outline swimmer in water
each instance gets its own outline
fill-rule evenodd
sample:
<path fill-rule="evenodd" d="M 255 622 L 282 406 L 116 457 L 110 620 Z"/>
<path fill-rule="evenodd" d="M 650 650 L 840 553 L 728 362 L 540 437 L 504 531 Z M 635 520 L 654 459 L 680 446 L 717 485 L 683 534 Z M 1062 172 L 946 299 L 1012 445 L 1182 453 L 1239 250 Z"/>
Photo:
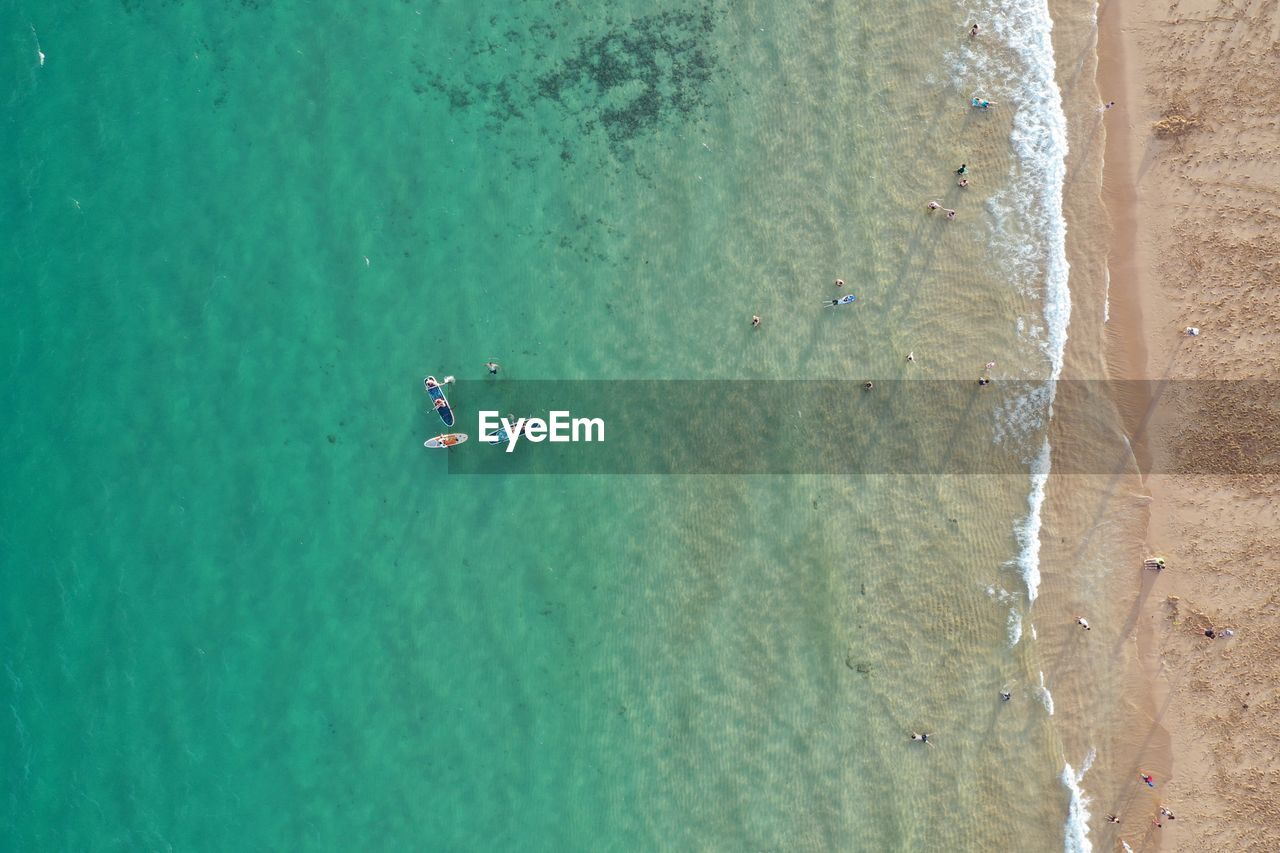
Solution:
<path fill-rule="evenodd" d="M 968 187 L 969 183 L 968 179 L 963 177 L 958 180 L 957 185 L 962 188 Z"/>
<path fill-rule="evenodd" d="M 1152 776 L 1144 771 L 1140 771 L 1140 777 L 1149 787 L 1154 788 L 1154 780 Z"/>
<path fill-rule="evenodd" d="M 753 315 L 752 317 L 751 324 L 753 328 L 758 328 L 761 324 L 761 319 L 759 315 Z"/>
<path fill-rule="evenodd" d="M 1011 692 L 1007 690 L 1003 690 L 1000 694 L 1001 700 L 1004 702 L 1008 702 L 1011 698 Z"/>
<path fill-rule="evenodd" d="M 501 366 L 495 361 L 485 362 L 485 367 L 486 367 L 490 375 L 497 375 Z"/>
<path fill-rule="evenodd" d="M 870 391 L 874 389 L 874 385 L 872 381 L 867 381 L 863 386 L 865 391 Z"/>
<path fill-rule="evenodd" d="M 914 357 L 914 351 L 910 351 L 906 357 L 906 361 L 910 362 L 914 362 L 915 358 Z"/>
<path fill-rule="evenodd" d="M 836 287 L 840 288 L 845 286 L 845 280 L 837 278 L 834 283 Z"/>
<path fill-rule="evenodd" d="M 914 742 L 919 742 L 929 744 L 930 733 L 926 733 L 920 734 L 912 733 L 910 739 Z"/>
<path fill-rule="evenodd" d="M 957 212 L 952 209 L 945 209 L 946 213 L 946 218 L 949 220 L 953 220 L 957 217 Z"/>
<path fill-rule="evenodd" d="M 941 203 L 935 200 L 928 203 L 928 210 L 931 212 L 935 211 L 941 208 Z"/>

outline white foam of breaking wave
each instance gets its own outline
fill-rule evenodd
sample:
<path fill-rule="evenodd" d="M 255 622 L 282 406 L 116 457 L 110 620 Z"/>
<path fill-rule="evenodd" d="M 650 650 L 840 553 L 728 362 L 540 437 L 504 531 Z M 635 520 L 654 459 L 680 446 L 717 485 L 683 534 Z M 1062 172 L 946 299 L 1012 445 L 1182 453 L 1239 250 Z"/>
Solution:
<path fill-rule="evenodd" d="M 1008 630 L 1007 635 L 1010 649 L 1016 646 L 1022 636 L 1022 615 L 1018 605 L 1018 596 L 1002 587 L 988 586 L 986 590 L 987 594 L 1008 607 L 1008 614 L 1007 618 Z"/>
<path fill-rule="evenodd" d="M 1109 267 L 1104 267 L 1103 276 L 1104 274 L 1104 293 L 1103 316 L 1103 324 L 1109 323 L 1109 302 L 1110 276 Z"/>
<path fill-rule="evenodd" d="M 1018 317 L 1020 329 L 1042 350 L 1049 362 L 1049 379 L 1057 379 L 1061 372 L 1071 305 L 1067 286 L 1069 267 L 1066 255 L 1066 224 L 1063 206 L 1067 150 L 1067 123 L 1056 78 L 1056 64 L 1052 41 L 1053 23 L 1046 0 L 988 0 L 970 11 L 972 17 L 983 21 L 984 33 L 979 39 L 965 40 L 964 47 L 948 55 L 950 68 L 965 100 L 974 95 L 991 98 L 996 115 L 1012 111 L 1010 142 L 1014 158 L 1009 180 L 989 198 L 986 207 L 999 230 L 1011 238 L 1000 244 L 999 260 L 1008 267 L 1014 287 L 1042 303 L 1042 322 L 1025 323 Z"/>
<path fill-rule="evenodd" d="M 1069 266 L 1066 255 L 1066 225 L 1063 207 L 1067 148 L 1067 124 L 1060 90 L 1056 82 L 1056 65 L 1051 35 L 1053 26 L 1046 0 L 1021 0 L 1014 4 L 1016 25 L 1009 28 L 1008 39 L 1025 65 L 1011 136 L 1029 203 L 1025 205 L 1026 222 L 1034 223 L 1043 243 L 1045 340 L 1042 345 L 1051 365 L 1050 380 L 1058 379 L 1061 372 L 1071 305 L 1068 287 Z"/>
<path fill-rule="evenodd" d="M 1035 223 L 1035 232 L 1043 238 L 1044 285 L 1042 294 L 1045 325 L 1042 347 L 1050 363 L 1047 409 L 1051 416 L 1055 381 L 1060 377 L 1070 317 L 1070 296 L 1067 286 L 1069 267 L 1066 256 L 1066 228 L 1063 200 L 1067 146 L 1067 129 L 1060 90 L 1055 79 L 1056 67 L 1051 37 L 1052 23 L 1046 0 L 1021 0 L 1015 3 L 1017 25 L 1009 29 L 1008 40 L 1018 53 L 1028 72 L 1019 94 L 1022 100 L 1015 113 L 1011 138 L 1030 201 L 1024 208 L 1025 222 Z M 1029 514 L 1018 530 L 1020 547 L 1018 564 L 1027 585 L 1029 599 L 1033 602 L 1038 591 L 1041 514 L 1050 467 L 1051 451 L 1047 437 L 1031 467 L 1031 490 L 1028 499 Z"/>
<path fill-rule="evenodd" d="M 1031 462 L 1031 488 L 1028 497 L 1028 514 L 1015 526 L 1015 535 L 1019 545 L 1019 552 L 1015 562 L 1026 586 L 1029 603 L 1033 603 L 1037 597 L 1041 576 L 1039 565 L 1041 517 L 1050 467 L 1051 451 L 1047 436 L 1042 439 L 1041 451 Z"/>
<path fill-rule="evenodd" d="M 1044 673 L 1040 670 L 1039 675 L 1039 680 L 1037 694 L 1047 712 L 1051 717 L 1054 713 L 1054 703 L 1053 698 L 1045 683 Z"/>
<path fill-rule="evenodd" d="M 1067 788 L 1070 795 L 1065 831 L 1064 853 L 1091 853 L 1092 845 L 1088 837 L 1088 822 L 1090 815 L 1087 807 L 1089 801 L 1082 791 L 1080 784 L 1093 763 L 1095 756 L 1095 750 L 1091 748 L 1079 772 L 1075 772 L 1069 763 L 1065 763 L 1060 779 Z"/>
<path fill-rule="evenodd" d="M 1020 612 L 1015 608 L 1010 608 L 1008 620 L 1008 629 L 1007 636 L 1010 649 L 1017 645 L 1021 638 L 1022 634 L 1022 617 Z"/>
<path fill-rule="evenodd" d="M 1048 360 L 1048 382 L 1042 392 L 1033 392 L 1002 405 L 997 415 L 996 441 L 1021 439 L 1042 431 L 1052 412 L 1055 382 L 1061 375 L 1071 308 L 1066 251 L 1066 225 L 1063 207 L 1067 148 L 1067 123 L 1056 78 L 1056 65 L 1051 35 L 1053 26 L 1046 0 L 998 0 L 972 12 L 985 22 L 986 34 L 953 57 L 975 89 L 996 100 L 996 109 L 1013 111 L 1010 141 L 1015 160 L 1009 182 L 987 203 L 998 229 L 1018 237 L 1001 243 L 1001 255 L 1016 286 L 1042 304 L 1042 321 L 1019 317 L 1016 321 L 1020 335 L 1037 345 Z M 1028 598 L 1033 603 L 1038 591 L 1041 512 L 1049 470 L 1050 449 L 1046 438 L 1030 465 L 1031 483 L 1027 516 L 1018 525 L 1019 552 L 1016 561 L 1026 583 Z"/>

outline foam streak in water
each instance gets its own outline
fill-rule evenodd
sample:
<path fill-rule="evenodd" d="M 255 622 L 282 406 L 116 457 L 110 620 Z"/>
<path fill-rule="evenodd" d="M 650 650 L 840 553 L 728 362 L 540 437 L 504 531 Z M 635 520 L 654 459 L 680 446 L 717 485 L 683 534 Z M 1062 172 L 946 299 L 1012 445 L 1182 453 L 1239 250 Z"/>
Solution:
<path fill-rule="evenodd" d="M 1043 671 L 1039 672 L 1038 695 L 1049 716 L 1054 715 L 1054 704 L 1052 695 L 1046 686 Z"/>
<path fill-rule="evenodd" d="M 1047 397 L 1035 400 L 1051 418 L 1056 380 L 1061 376 L 1071 305 L 1068 287 L 1069 266 L 1066 255 L 1066 225 L 1063 207 L 1067 148 L 1067 124 L 1056 79 L 1056 66 L 1051 36 L 1053 25 L 1046 0 L 1013 0 L 991 10 L 995 33 L 1012 48 L 1018 59 L 1007 70 L 1017 82 L 1011 96 L 1016 105 L 1010 139 L 1016 158 L 1012 213 L 1019 223 L 1032 225 L 1037 236 L 1021 258 L 1028 275 L 1033 271 L 1041 278 L 1044 329 L 1035 331 L 1049 364 Z M 1050 466 L 1050 448 L 1046 437 L 1032 464 L 1028 514 L 1017 530 L 1020 548 L 1017 563 L 1026 584 L 1029 601 L 1034 602 L 1038 592 L 1041 513 Z"/>
<path fill-rule="evenodd" d="M 1039 566 L 1041 515 L 1050 468 L 1051 449 L 1047 437 L 1043 439 L 1040 451 L 1031 466 L 1031 488 L 1028 498 L 1028 513 L 1015 530 L 1019 546 L 1017 565 L 1027 588 L 1029 602 L 1035 602 L 1041 577 Z"/>
<path fill-rule="evenodd" d="M 1091 748 L 1079 772 L 1075 772 L 1069 763 L 1065 763 L 1060 779 L 1067 788 L 1070 795 L 1065 832 L 1064 850 L 1068 853 L 1091 853 L 1092 845 L 1088 838 L 1088 822 L 1090 815 L 1088 808 L 1088 799 L 1081 789 L 1080 784 L 1091 766 L 1095 757 L 1095 751 Z"/>

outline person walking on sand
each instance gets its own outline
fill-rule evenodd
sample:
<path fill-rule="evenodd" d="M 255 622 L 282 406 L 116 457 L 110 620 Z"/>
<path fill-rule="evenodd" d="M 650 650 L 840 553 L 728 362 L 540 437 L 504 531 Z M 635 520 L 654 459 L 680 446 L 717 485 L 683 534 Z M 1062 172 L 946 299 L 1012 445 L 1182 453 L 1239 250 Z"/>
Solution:
<path fill-rule="evenodd" d="M 1107 813 L 1106 816 L 1107 821 L 1113 823 L 1118 824 L 1121 822 L 1119 817 L 1115 814 Z"/>
<path fill-rule="evenodd" d="M 1197 336 L 1201 333 L 1198 327 L 1189 326 L 1184 329 L 1184 335 L 1191 337 Z"/>
<path fill-rule="evenodd" d="M 500 365 L 495 361 L 489 361 L 484 364 L 490 375 L 497 375 L 500 369 Z"/>
<path fill-rule="evenodd" d="M 1085 630 L 1092 630 L 1086 618 L 1082 616 L 1077 616 L 1075 622 Z"/>
<path fill-rule="evenodd" d="M 963 188 L 967 188 L 969 185 L 969 179 L 961 177 L 957 182 L 957 186 Z"/>
<path fill-rule="evenodd" d="M 962 163 L 960 167 L 954 172 L 958 175 L 965 175 L 967 170 L 967 164 Z"/>

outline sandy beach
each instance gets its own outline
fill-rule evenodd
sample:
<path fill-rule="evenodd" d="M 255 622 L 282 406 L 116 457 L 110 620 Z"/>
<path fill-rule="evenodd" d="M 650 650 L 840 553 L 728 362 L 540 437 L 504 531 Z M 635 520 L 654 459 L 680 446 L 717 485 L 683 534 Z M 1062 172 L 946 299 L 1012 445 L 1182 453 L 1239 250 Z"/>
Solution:
<path fill-rule="evenodd" d="M 1166 557 L 1164 572 L 1133 570 L 1130 634 L 1145 696 L 1135 696 L 1129 710 L 1134 731 L 1116 765 L 1122 775 L 1142 768 L 1156 775 L 1157 788 L 1127 797 L 1123 824 L 1113 832 L 1136 849 L 1280 850 L 1280 763 L 1274 746 L 1280 736 L 1280 656 L 1280 572 L 1273 557 L 1279 528 L 1275 401 L 1258 381 L 1280 379 L 1280 163 L 1276 159 L 1280 87 L 1263 69 L 1278 67 L 1280 19 L 1275 1 L 1139 0 L 1131 3 L 1104 2 L 1099 9 L 1099 93 L 1107 101 L 1104 194 L 1111 230 L 1109 245 L 1110 317 L 1105 340 L 1111 378 L 1159 380 L 1141 392 L 1117 395 L 1143 470 L 1142 487 L 1151 498 L 1144 552 Z M 1161 804 L 1177 817 L 1155 826 Z"/>

